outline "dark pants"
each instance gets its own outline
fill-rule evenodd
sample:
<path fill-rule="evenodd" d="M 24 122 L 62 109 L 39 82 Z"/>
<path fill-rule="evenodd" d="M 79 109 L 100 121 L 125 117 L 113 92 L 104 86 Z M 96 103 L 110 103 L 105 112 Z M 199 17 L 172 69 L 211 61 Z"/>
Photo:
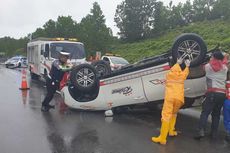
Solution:
<path fill-rule="evenodd" d="M 221 109 L 223 105 L 224 101 L 226 98 L 225 94 L 224 93 L 210 92 L 208 94 L 207 92 L 206 98 L 203 104 L 202 105 L 202 111 L 200 116 L 199 125 L 199 129 L 201 130 L 205 130 L 207 122 L 208 117 L 210 114 L 210 112 L 212 116 L 211 133 L 212 134 L 216 134 L 218 129 L 220 117 L 221 111 Z"/>
<path fill-rule="evenodd" d="M 50 101 L 51 101 L 56 91 L 59 87 L 59 83 L 56 82 L 51 80 L 52 79 L 47 78 L 49 79 L 46 79 L 46 83 L 47 93 L 45 98 L 42 103 L 43 106 L 48 106 Z"/>

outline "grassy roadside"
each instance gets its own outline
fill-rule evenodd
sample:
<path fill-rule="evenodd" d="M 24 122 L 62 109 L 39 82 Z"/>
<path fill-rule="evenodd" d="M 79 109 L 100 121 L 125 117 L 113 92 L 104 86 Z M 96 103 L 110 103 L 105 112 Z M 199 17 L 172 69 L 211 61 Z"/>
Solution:
<path fill-rule="evenodd" d="M 111 51 L 116 54 L 118 54 L 127 59 L 128 61 L 132 63 L 145 57 L 154 56 L 154 55 L 158 55 L 169 50 L 171 47 L 176 37 L 183 33 L 194 33 L 198 34 L 203 38 L 207 45 L 208 49 L 210 49 L 214 47 L 218 44 L 220 44 L 222 48 L 226 51 L 230 50 L 230 22 L 228 22 L 221 20 L 216 20 L 214 21 L 207 21 L 191 24 L 187 26 L 183 27 L 179 27 L 175 29 L 165 32 L 165 34 L 157 38 L 145 40 L 133 43 L 129 43 L 121 44 L 114 46 L 111 47 Z"/>

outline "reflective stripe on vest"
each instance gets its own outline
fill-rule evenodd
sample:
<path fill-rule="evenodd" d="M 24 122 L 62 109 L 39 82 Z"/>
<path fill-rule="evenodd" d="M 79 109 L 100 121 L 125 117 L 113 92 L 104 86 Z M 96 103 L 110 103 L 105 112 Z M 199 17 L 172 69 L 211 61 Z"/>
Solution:
<path fill-rule="evenodd" d="M 208 87 L 207 92 L 220 92 L 225 93 L 227 91 L 225 89 L 215 88 L 209 88 Z"/>

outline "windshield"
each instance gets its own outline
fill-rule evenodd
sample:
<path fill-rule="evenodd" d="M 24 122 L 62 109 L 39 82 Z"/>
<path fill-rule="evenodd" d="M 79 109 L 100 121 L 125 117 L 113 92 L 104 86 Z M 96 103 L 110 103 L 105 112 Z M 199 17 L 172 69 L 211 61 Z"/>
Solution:
<path fill-rule="evenodd" d="M 7 60 L 10 62 L 16 62 L 20 60 L 22 58 L 20 57 L 13 57 Z"/>
<path fill-rule="evenodd" d="M 56 60 L 59 56 L 59 52 L 63 50 L 64 50 L 70 53 L 70 59 L 80 59 L 85 58 L 85 52 L 83 44 L 75 43 L 51 43 L 50 45 L 51 57 L 56 58 Z"/>
<path fill-rule="evenodd" d="M 12 60 L 17 61 L 21 58 L 19 57 L 14 57 L 9 60 Z"/>
<path fill-rule="evenodd" d="M 112 63 L 116 64 L 120 64 L 124 65 L 129 64 L 128 61 L 120 57 L 111 57 L 111 59 Z"/>

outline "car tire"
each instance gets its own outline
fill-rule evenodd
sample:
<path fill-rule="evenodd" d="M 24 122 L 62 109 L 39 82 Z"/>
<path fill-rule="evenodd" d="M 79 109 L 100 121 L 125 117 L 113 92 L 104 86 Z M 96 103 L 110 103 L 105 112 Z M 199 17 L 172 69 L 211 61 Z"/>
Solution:
<path fill-rule="evenodd" d="M 70 74 L 70 81 L 71 83 L 76 89 L 85 92 L 83 91 L 88 91 L 93 90 L 98 83 L 99 79 L 98 80 L 97 74 L 95 69 L 92 65 L 86 64 L 82 64 L 73 68 Z"/>
<path fill-rule="evenodd" d="M 173 61 L 176 62 L 178 58 L 188 59 L 191 61 L 190 66 L 192 67 L 197 66 L 202 63 L 206 55 L 207 49 L 207 47 L 204 41 L 199 35 L 192 33 L 186 33 L 177 37 L 173 45 L 171 50 L 172 52 Z"/>
<path fill-rule="evenodd" d="M 31 79 L 34 80 L 38 80 L 39 78 L 39 76 L 37 74 L 30 72 Z"/>
<path fill-rule="evenodd" d="M 39 78 L 39 76 L 31 71 L 31 69 L 33 68 L 29 67 L 30 75 L 31 79 L 34 80 L 38 80 Z"/>
<path fill-rule="evenodd" d="M 99 78 L 107 75 L 111 74 L 111 67 L 110 66 L 107 62 L 103 60 L 99 60 L 99 61 L 92 62 L 92 64 L 95 68 L 97 72 L 97 74 Z"/>
<path fill-rule="evenodd" d="M 48 74 L 46 68 L 44 71 L 43 77 L 46 81 L 48 78 Z"/>

